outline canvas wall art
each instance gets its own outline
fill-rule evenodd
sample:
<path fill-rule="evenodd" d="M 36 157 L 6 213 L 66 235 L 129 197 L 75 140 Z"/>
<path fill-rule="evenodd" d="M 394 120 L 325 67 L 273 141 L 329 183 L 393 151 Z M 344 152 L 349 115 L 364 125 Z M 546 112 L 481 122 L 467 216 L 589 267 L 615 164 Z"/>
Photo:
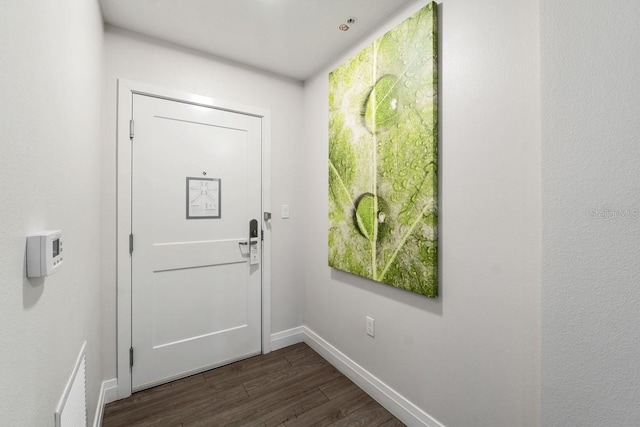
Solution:
<path fill-rule="evenodd" d="M 358 54 L 331 72 L 329 78 L 329 264 L 334 268 L 430 297 L 438 296 L 438 158 L 437 61 L 437 4 L 432 2 L 364 49 Z"/>

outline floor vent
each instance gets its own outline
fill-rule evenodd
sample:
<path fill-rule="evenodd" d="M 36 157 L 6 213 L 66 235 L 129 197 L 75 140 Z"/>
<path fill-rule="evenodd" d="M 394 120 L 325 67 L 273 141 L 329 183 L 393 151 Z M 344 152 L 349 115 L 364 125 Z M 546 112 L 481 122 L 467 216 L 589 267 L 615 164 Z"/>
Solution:
<path fill-rule="evenodd" d="M 86 356 L 85 352 L 86 344 L 86 340 L 82 346 L 77 360 L 70 378 L 67 383 L 63 394 L 58 405 L 55 415 L 55 427 L 87 427 L 86 383 Z"/>

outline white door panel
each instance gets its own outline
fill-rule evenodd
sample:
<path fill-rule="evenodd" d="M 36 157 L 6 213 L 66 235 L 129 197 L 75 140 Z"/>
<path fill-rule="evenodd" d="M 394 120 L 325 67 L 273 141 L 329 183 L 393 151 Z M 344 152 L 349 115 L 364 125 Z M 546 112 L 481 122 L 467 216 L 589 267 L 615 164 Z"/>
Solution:
<path fill-rule="evenodd" d="M 240 263 L 246 263 L 246 251 L 241 244 L 246 242 L 246 238 L 239 239 L 212 241 L 188 242 L 164 243 L 153 245 L 153 270 L 157 272 L 161 271 L 208 266 L 221 264 Z"/>
<path fill-rule="evenodd" d="M 132 338 L 135 357 L 132 373 L 132 389 L 137 390 L 261 352 L 261 266 L 249 264 L 249 220 L 261 218 L 261 120 L 255 117 L 141 95 L 134 95 L 133 108 L 135 135 L 133 140 L 132 209 L 132 230 L 135 244 L 132 256 Z M 214 203 L 220 218 L 188 218 L 190 200 L 188 178 L 219 180 L 219 204 Z"/>
<path fill-rule="evenodd" d="M 198 339 L 234 328 L 247 328 L 248 316 L 247 310 L 243 305 L 247 298 L 248 288 L 235 282 L 234 277 L 246 273 L 246 266 L 242 264 L 228 264 L 218 267 L 209 267 L 180 270 L 172 270 L 154 274 L 153 298 L 153 344 L 156 349 L 191 339 Z M 228 305 L 242 308 L 238 310 L 230 311 L 226 309 Z M 188 292 L 185 292 L 184 281 L 189 283 Z"/>

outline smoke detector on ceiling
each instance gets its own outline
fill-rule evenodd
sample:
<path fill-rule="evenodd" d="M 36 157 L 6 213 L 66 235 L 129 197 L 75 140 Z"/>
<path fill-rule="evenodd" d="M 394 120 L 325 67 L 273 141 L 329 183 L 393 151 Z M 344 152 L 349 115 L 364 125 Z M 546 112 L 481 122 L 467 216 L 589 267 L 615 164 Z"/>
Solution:
<path fill-rule="evenodd" d="M 346 19 L 345 23 L 343 23 L 337 28 L 342 31 L 348 31 L 352 25 L 356 24 L 357 20 L 355 17 L 351 17 Z"/>

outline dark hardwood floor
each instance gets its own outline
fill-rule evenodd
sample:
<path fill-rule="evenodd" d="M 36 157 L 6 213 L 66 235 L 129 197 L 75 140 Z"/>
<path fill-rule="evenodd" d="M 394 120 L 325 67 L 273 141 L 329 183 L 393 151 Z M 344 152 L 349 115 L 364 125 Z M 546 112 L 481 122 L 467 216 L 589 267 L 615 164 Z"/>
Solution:
<path fill-rule="evenodd" d="M 403 424 L 305 344 L 297 344 L 286 348 L 242 361 L 133 394 L 130 398 L 114 402 L 106 406 L 103 419 L 103 426 L 274 426 L 403 426 Z"/>

